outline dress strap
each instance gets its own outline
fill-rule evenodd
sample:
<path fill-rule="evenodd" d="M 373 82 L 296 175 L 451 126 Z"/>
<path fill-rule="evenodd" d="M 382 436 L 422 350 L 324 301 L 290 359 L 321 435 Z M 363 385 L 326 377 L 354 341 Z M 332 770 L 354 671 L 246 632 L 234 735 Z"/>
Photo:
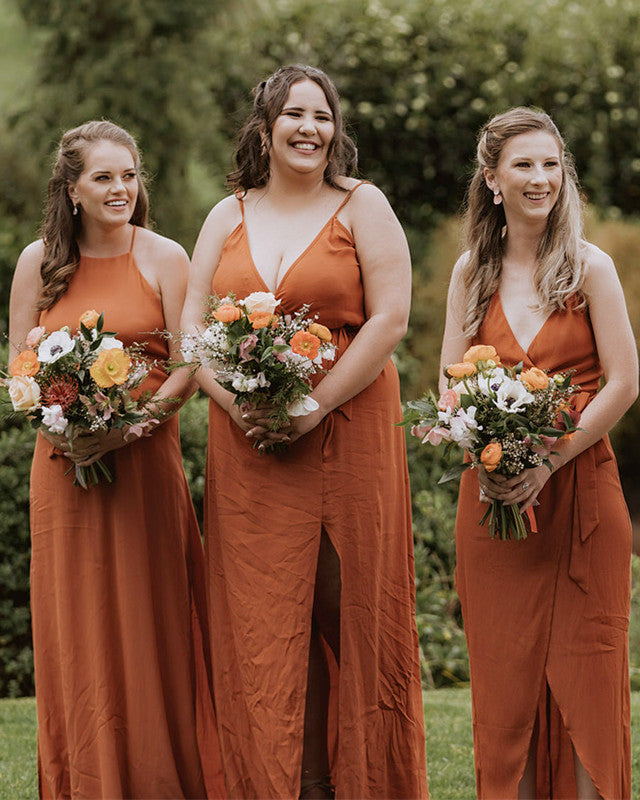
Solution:
<path fill-rule="evenodd" d="M 365 180 L 361 180 L 354 186 L 349 190 L 341 203 L 335 212 L 333 216 L 336 217 L 342 209 L 347 203 L 350 199 L 353 193 L 362 185 L 370 182 Z"/>
<path fill-rule="evenodd" d="M 134 244 L 137 228 L 137 226 L 133 225 L 132 226 L 132 234 L 129 251 L 128 255 L 131 255 L 133 251 Z"/>
<path fill-rule="evenodd" d="M 235 195 L 239 203 L 240 209 L 241 209 L 242 221 L 244 222 L 245 215 L 244 204 L 242 194 L 243 193 L 239 190 L 235 192 Z"/>

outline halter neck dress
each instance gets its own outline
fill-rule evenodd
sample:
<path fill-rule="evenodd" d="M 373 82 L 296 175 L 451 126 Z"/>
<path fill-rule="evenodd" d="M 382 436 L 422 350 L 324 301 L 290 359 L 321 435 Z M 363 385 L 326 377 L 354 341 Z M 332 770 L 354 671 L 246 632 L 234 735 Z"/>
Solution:
<path fill-rule="evenodd" d="M 203 550 L 182 464 L 176 414 L 148 436 L 106 455 L 115 479 L 86 490 L 74 485 L 69 462 L 38 434 L 31 476 L 31 597 L 38 724 L 39 782 L 41 798 L 85 800 L 125 798 L 199 798 L 224 796 L 214 716 L 203 643 L 207 629 Z M 76 331 L 81 313 L 92 308 L 104 313 L 106 329 L 115 331 L 125 345 L 145 341 L 144 353 L 158 362 L 140 389 L 155 391 L 167 377 L 162 366 L 168 357 L 167 340 L 151 332 L 165 328 L 162 302 L 138 270 L 133 253 L 135 227 L 129 252 L 109 259 L 83 256 L 66 292 L 39 319 L 49 332 L 65 325 Z"/>
<path fill-rule="evenodd" d="M 215 403 L 211 402 L 206 493 L 205 548 L 207 555 L 216 701 L 224 769 L 230 798 L 294 798 L 299 794 L 308 659 L 315 578 L 321 532 L 324 527 L 338 555 L 341 574 L 341 664 L 331 663 L 330 736 L 331 774 L 338 798 L 427 798 L 424 732 L 417 633 L 414 616 L 414 573 L 409 488 L 403 431 L 394 425 L 401 419 L 397 371 L 390 360 L 372 384 L 328 415 L 320 425 L 283 451 L 260 455 L 229 416 Z M 352 235 L 338 219 L 338 212 L 351 197 L 351 192 L 281 279 L 275 293 L 285 311 L 293 312 L 306 302 L 330 330 L 341 357 L 366 319 L 360 267 Z M 253 261 L 246 232 L 244 217 L 226 241 L 211 289 L 221 297 L 232 291 L 240 299 L 255 291 L 268 291 Z"/>
<path fill-rule="evenodd" d="M 628 651 L 631 527 L 610 442 L 606 436 L 551 475 L 539 496 L 535 513 L 539 532 L 522 541 L 491 540 L 486 528 L 477 525 L 487 507 L 479 501 L 478 477 L 472 469 L 464 473 L 461 483 L 456 530 L 458 592 L 461 600 L 470 661 L 477 788 L 479 799 L 514 798 L 524 770 L 537 713 L 539 717 L 537 798 L 576 798 L 572 746 L 604 800 L 630 799 L 630 709 Z M 572 301 L 566 310 L 552 312 L 526 352 L 520 347 L 509 325 L 496 292 L 474 343 L 493 344 L 506 364 L 524 363 L 525 369 L 534 366 L 552 373 L 574 369 L 573 383 L 580 386 L 574 404 L 581 411 L 597 393 L 603 373 L 588 312 Z"/>

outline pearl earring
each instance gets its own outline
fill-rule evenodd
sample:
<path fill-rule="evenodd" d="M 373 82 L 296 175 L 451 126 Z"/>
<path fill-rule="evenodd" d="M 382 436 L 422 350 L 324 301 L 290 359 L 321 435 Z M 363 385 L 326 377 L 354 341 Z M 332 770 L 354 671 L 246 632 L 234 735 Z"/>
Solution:
<path fill-rule="evenodd" d="M 75 217 L 78 213 L 78 205 L 74 203 L 73 206 L 73 214 Z"/>
<path fill-rule="evenodd" d="M 494 205 L 499 205 L 502 201 L 502 197 L 499 188 L 494 188 L 493 191 L 494 195 L 493 200 Z"/>

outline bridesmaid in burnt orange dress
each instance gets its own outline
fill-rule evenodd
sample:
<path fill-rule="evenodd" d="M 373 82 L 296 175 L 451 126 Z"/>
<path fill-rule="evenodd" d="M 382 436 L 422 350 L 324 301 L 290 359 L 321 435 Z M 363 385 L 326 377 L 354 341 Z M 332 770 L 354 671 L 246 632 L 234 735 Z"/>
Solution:
<path fill-rule="evenodd" d="M 216 700 L 224 770 L 230 797 L 244 798 L 414 798 L 427 797 L 421 689 L 414 607 L 414 578 L 408 478 L 402 430 L 393 425 L 401 419 L 398 378 L 390 356 L 406 328 L 410 293 L 410 260 L 403 231 L 380 190 L 347 177 L 356 159 L 353 145 L 343 132 L 336 89 L 324 73 L 311 67 L 283 67 L 255 90 L 254 113 L 242 134 L 237 155 L 238 170 L 229 177 L 237 193 L 216 205 L 204 225 L 194 255 L 182 327 L 198 327 L 205 295 L 234 293 L 239 299 L 253 292 L 274 292 L 287 313 L 306 303 L 331 330 L 340 358 L 312 390 L 319 410 L 294 419 L 277 434 L 268 431 L 264 408 L 241 411 L 208 370 L 200 370 L 200 384 L 212 396 L 207 478 L 206 535 Z M 288 445 L 274 452 L 267 447 L 274 439 Z"/>
<path fill-rule="evenodd" d="M 109 122 L 90 122 L 63 135 L 50 185 L 42 240 L 29 244 L 18 261 L 11 294 L 11 344 L 19 348 L 35 324 L 50 330 L 66 325 L 76 330 L 80 315 L 89 308 L 104 312 L 106 327 L 117 332 L 124 345 L 145 341 L 145 353 L 157 362 L 142 388 L 156 393 L 149 415 L 164 411 L 167 419 L 148 436 L 127 445 L 120 431 L 77 437 L 72 454 L 64 437 L 38 434 L 31 476 L 31 595 L 38 724 L 39 796 L 53 799 L 198 798 L 224 796 L 208 670 L 202 641 L 207 639 L 203 552 L 181 460 L 175 404 L 162 401 L 188 395 L 188 378 L 176 371 L 168 379 L 162 365 L 169 356 L 166 339 L 149 332 L 177 326 L 187 278 L 187 258 L 180 246 L 146 229 L 148 205 L 135 142 L 125 131 Z M 69 458 L 85 465 L 107 452 L 116 480 L 84 490 L 73 485 Z"/>
<path fill-rule="evenodd" d="M 450 287 L 442 364 L 457 362 L 471 343 L 494 344 L 504 363 L 538 367 L 551 373 L 572 369 L 579 391 L 574 396 L 583 429 L 551 455 L 553 471 L 542 465 L 509 479 L 477 469 L 463 475 L 456 528 L 457 578 L 469 648 L 477 786 L 479 798 L 598 798 L 622 800 L 630 799 L 630 712 L 628 655 L 631 528 L 607 432 L 638 396 L 637 355 L 621 288 L 611 258 L 581 238 L 581 210 L 576 176 L 558 129 L 546 114 L 519 107 L 491 120 L 480 133 L 477 170 L 470 185 L 467 214 L 469 251 L 456 263 Z M 523 511 L 533 504 L 539 532 L 522 541 L 493 541 L 479 521 L 489 497 L 520 505 Z"/>

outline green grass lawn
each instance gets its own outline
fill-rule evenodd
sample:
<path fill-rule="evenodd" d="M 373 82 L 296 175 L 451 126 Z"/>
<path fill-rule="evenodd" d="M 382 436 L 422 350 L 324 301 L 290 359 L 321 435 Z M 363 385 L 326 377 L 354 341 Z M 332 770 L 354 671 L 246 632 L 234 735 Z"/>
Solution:
<path fill-rule="evenodd" d="M 470 697 L 468 689 L 443 689 L 425 693 L 425 715 L 427 726 L 427 750 L 429 783 L 432 800 L 470 800 L 475 796 L 470 711 Z M 35 701 L 31 698 L 0 701 L 0 800 L 32 800 L 37 797 L 36 784 L 35 728 Z M 640 797 L 640 691 L 632 694 L 633 785 L 632 797 Z"/>

